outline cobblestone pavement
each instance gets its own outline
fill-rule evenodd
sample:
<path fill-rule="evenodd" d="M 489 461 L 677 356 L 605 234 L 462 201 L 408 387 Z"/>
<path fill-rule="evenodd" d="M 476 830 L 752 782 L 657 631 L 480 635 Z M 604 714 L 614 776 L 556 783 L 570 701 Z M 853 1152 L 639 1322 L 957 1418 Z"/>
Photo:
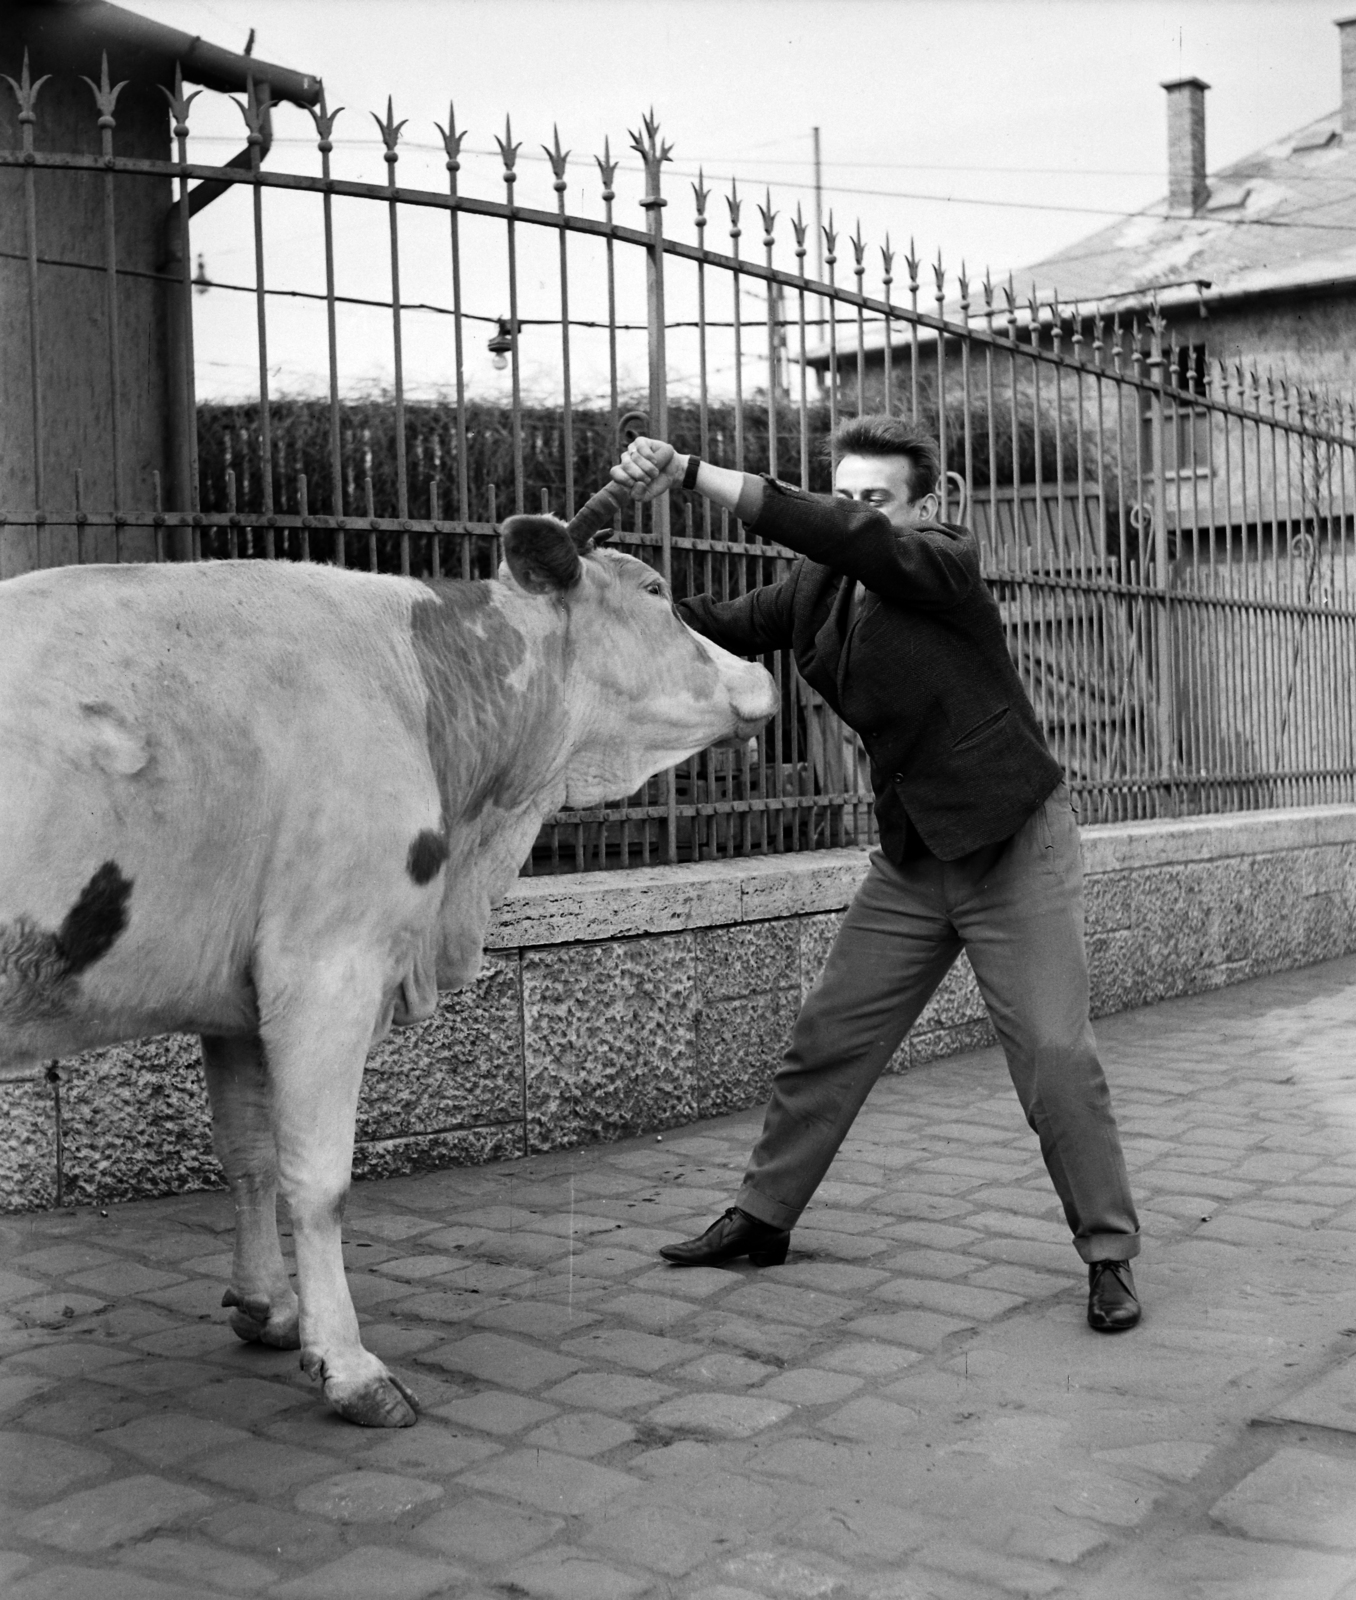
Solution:
<path fill-rule="evenodd" d="M 1327 1600 L 1356 1593 L 1356 958 L 1106 1020 L 1098 1027 L 1143 1210 L 1147 1247 L 1136 1268 L 1147 1316 L 1135 1333 L 1099 1337 L 1083 1324 L 1085 1282 L 996 1050 L 946 1060 L 879 1084 L 781 1268 L 678 1271 L 656 1262 L 655 1247 L 701 1228 L 728 1202 L 760 1119 L 748 1112 L 663 1137 L 355 1188 L 347 1228 L 351 1280 L 368 1344 L 419 1389 L 427 1411 L 416 1428 L 389 1434 L 339 1423 L 297 1369 L 297 1356 L 239 1345 L 218 1306 L 229 1265 L 229 1205 L 220 1193 L 4 1220 L 0 1343 L 0 1591 L 12 1600 L 160 1600 L 218 1595 L 413 1600 L 420 1596 L 710 1600 L 977 1600 L 1008 1594 L 1101 1600 Z"/>

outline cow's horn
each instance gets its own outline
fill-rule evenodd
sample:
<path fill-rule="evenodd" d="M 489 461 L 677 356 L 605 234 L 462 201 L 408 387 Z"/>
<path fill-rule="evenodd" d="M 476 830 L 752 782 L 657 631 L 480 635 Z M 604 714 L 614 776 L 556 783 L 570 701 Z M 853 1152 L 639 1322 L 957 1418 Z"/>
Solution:
<path fill-rule="evenodd" d="M 516 582 L 525 590 L 535 594 L 558 593 L 573 587 L 579 580 L 581 571 L 580 552 L 566 525 L 556 517 L 544 514 L 520 514 L 508 518 L 501 527 L 505 558 Z"/>
<path fill-rule="evenodd" d="M 568 524 L 568 532 L 576 547 L 585 553 L 596 544 L 600 544 L 612 537 L 615 514 L 626 507 L 630 500 L 628 491 L 616 482 L 610 482 L 592 496 Z"/>

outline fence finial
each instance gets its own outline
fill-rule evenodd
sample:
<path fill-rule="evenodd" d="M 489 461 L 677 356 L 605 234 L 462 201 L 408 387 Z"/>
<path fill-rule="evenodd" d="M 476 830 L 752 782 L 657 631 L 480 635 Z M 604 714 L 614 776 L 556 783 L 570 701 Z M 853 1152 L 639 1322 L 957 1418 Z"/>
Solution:
<path fill-rule="evenodd" d="M 562 151 L 559 138 L 558 125 L 553 124 L 553 147 L 542 146 L 550 164 L 554 175 L 554 187 L 557 193 L 564 194 L 566 187 L 566 165 L 571 151 Z"/>
<path fill-rule="evenodd" d="M 447 157 L 446 165 L 449 171 L 459 171 L 461 147 L 467 132 L 456 128 L 454 103 L 449 99 L 448 125 L 445 130 L 442 125 L 435 122 L 435 126 L 441 135 Z"/>
<path fill-rule="evenodd" d="M 513 143 L 511 131 L 511 118 L 506 114 L 505 127 L 505 135 L 502 140 L 495 134 L 495 141 L 499 148 L 504 168 L 504 182 L 509 185 L 516 181 L 515 165 L 517 154 L 521 146 L 521 142 Z"/>
<path fill-rule="evenodd" d="M 246 100 L 242 102 L 234 96 L 229 97 L 238 107 L 246 124 L 248 133 L 247 144 L 255 150 L 264 143 L 264 129 L 271 105 L 270 91 L 268 84 L 256 85 L 253 75 L 249 73 L 246 84 Z"/>
<path fill-rule="evenodd" d="M 732 176 L 730 187 L 730 194 L 725 198 L 730 217 L 730 235 L 732 239 L 737 241 L 741 235 L 740 218 L 742 203 L 738 197 L 737 182 Z"/>
<path fill-rule="evenodd" d="M 618 164 L 610 157 L 610 140 L 605 136 L 604 152 L 602 157 L 594 157 L 599 170 L 603 188 L 603 201 L 610 201 L 615 198 L 614 182 Z"/>
<path fill-rule="evenodd" d="M 640 130 L 629 130 L 631 146 L 642 159 L 646 176 L 646 193 L 641 202 L 643 208 L 661 207 L 666 203 L 662 197 L 660 173 L 662 164 L 672 158 L 672 145 L 660 139 L 658 121 L 651 106 L 650 112 L 643 117 Z"/>
<path fill-rule="evenodd" d="M 185 98 L 183 90 L 183 79 L 180 65 L 176 61 L 175 74 L 175 84 L 173 93 L 163 85 L 158 85 L 168 102 L 174 122 L 173 134 L 180 142 L 188 136 L 188 118 L 191 105 L 202 91 L 195 90 Z"/>
<path fill-rule="evenodd" d="M 795 243 L 795 252 L 797 259 L 801 264 L 802 276 L 804 270 L 803 265 L 806 252 L 806 240 L 808 225 L 803 218 L 801 203 L 798 200 L 795 217 L 791 221 Z"/>
<path fill-rule="evenodd" d="M 102 54 L 101 67 L 101 79 L 98 85 L 82 74 L 82 80 L 90 87 L 100 114 L 98 126 L 102 129 L 111 131 L 115 125 L 114 114 L 117 100 L 123 88 L 127 87 L 127 79 L 114 86 L 110 86 L 107 51 Z"/>
<path fill-rule="evenodd" d="M 771 249 L 774 243 L 774 225 L 779 213 L 771 208 L 770 187 L 766 191 L 765 203 L 758 206 L 764 229 L 764 243 L 767 248 Z"/>
<path fill-rule="evenodd" d="M 398 123 L 394 122 L 392 97 L 388 95 L 387 111 L 384 121 L 374 113 L 370 113 L 381 134 L 385 148 L 384 158 L 388 165 L 393 167 L 398 158 L 397 146 L 400 134 L 408 119 L 403 119 Z"/>
<path fill-rule="evenodd" d="M 893 269 L 895 257 L 888 231 L 881 251 L 885 297 L 888 301 L 893 281 Z"/>
<path fill-rule="evenodd" d="M 698 180 L 692 186 L 696 208 L 696 225 L 700 231 L 706 224 L 706 203 L 710 196 L 711 191 L 706 188 L 704 182 L 704 168 L 699 166 Z"/>

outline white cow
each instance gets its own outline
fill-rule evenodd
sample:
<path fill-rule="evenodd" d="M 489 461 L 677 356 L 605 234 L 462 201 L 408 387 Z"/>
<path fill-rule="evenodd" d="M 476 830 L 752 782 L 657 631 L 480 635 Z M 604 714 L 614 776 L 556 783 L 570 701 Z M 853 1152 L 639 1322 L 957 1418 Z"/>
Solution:
<path fill-rule="evenodd" d="M 301 1362 L 343 1417 L 371 1426 L 412 1424 L 413 1397 L 362 1344 L 342 1265 L 340 1227 L 350 1176 L 356 1105 L 366 1052 L 392 1025 L 429 1017 L 439 989 L 463 986 L 479 969 L 487 923 L 551 811 L 631 793 L 651 774 L 720 739 L 749 736 L 775 709 L 771 676 L 693 634 L 675 614 L 664 580 L 636 558 L 594 548 L 551 518 L 512 518 L 505 526 L 506 565 L 496 582 L 428 582 L 278 562 L 63 567 L 0 583 L 0 1064 L 38 1060 L 174 1030 L 200 1033 L 218 1151 L 234 1198 L 237 1233 L 228 1305 L 239 1337 L 301 1350 Z M 293 1292 L 278 1242 L 275 1197 L 280 1187 L 292 1215 L 299 1291 Z"/>

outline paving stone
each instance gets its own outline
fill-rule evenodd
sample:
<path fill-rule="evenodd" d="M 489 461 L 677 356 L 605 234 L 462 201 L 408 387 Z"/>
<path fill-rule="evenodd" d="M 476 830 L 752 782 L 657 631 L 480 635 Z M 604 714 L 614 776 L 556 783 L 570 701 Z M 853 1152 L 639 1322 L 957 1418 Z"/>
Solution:
<path fill-rule="evenodd" d="M 636 1429 L 618 1419 L 594 1412 L 573 1412 L 542 1424 L 525 1437 L 524 1443 L 589 1458 L 604 1453 L 636 1438 Z"/>
<path fill-rule="evenodd" d="M 1094 1459 L 1111 1465 L 1139 1468 L 1175 1482 L 1188 1483 L 1194 1478 L 1214 1452 L 1214 1445 L 1172 1440 L 1093 1452 Z"/>
<path fill-rule="evenodd" d="M 96 1345 L 88 1340 L 66 1340 L 23 1350 L 10 1359 L 14 1367 L 47 1375 L 54 1378 L 89 1377 L 107 1368 L 137 1360 L 135 1353 L 114 1347 Z"/>
<path fill-rule="evenodd" d="M 849 1323 L 844 1331 L 862 1338 L 893 1340 L 923 1351 L 933 1350 L 949 1336 L 966 1328 L 971 1324 L 923 1310 L 908 1310 L 860 1317 Z"/>
<path fill-rule="evenodd" d="M 211 1381 L 203 1385 L 179 1390 L 179 1399 L 200 1414 L 231 1425 L 248 1426 L 270 1419 L 294 1406 L 322 1404 L 318 1389 L 308 1383 L 305 1388 L 295 1377 L 296 1369 L 292 1364 L 296 1352 L 286 1352 L 286 1365 L 290 1376 L 286 1382 L 252 1378 L 219 1378 L 214 1371 Z"/>
<path fill-rule="evenodd" d="M 438 1408 L 438 1414 L 456 1423 L 461 1423 L 498 1435 L 509 1435 L 540 1422 L 556 1413 L 555 1407 L 516 1393 L 486 1391 L 449 1402 Z"/>
<path fill-rule="evenodd" d="M 709 1437 L 745 1438 L 776 1424 L 791 1414 L 794 1408 L 786 1403 L 761 1397 L 710 1392 L 700 1392 L 679 1397 L 663 1403 L 648 1414 L 647 1421 L 654 1427 L 670 1431 Z"/>
<path fill-rule="evenodd" d="M 1256 1540 L 1276 1540 L 1356 1551 L 1356 1461 L 1330 1457 L 1311 1450 L 1284 1447 L 1211 1506 L 1210 1515 L 1219 1522 Z"/>
<path fill-rule="evenodd" d="M 475 1318 L 477 1326 L 494 1328 L 502 1331 L 520 1333 L 544 1340 L 556 1339 L 594 1325 L 600 1320 L 599 1315 L 579 1306 L 537 1301 L 498 1304 Z"/>
<path fill-rule="evenodd" d="M 844 1400 L 862 1387 L 863 1379 L 848 1374 L 813 1368 L 799 1368 L 784 1373 L 763 1384 L 758 1391 L 760 1395 L 786 1401 L 798 1405 L 822 1405 Z"/>
<path fill-rule="evenodd" d="M 395 1522 L 417 1508 L 428 1509 L 444 1494 L 440 1485 L 428 1481 L 375 1470 L 361 1470 L 334 1476 L 308 1485 L 295 1496 L 295 1506 L 301 1514 L 319 1516 L 342 1523 Z"/>
<path fill-rule="evenodd" d="M 889 1302 L 899 1302 L 973 1320 L 987 1321 L 1013 1310 L 1022 1304 L 1020 1297 L 969 1285 L 924 1278 L 896 1277 L 875 1289 L 875 1298 Z"/>
<path fill-rule="evenodd" d="M 47 1276 L 63 1277 L 71 1273 L 104 1265 L 118 1259 L 109 1252 L 86 1244 L 72 1243 L 49 1246 L 10 1257 L 10 1266 L 24 1272 L 34 1272 Z"/>
<path fill-rule="evenodd" d="M 977 1263 L 975 1256 L 949 1251 L 919 1248 L 892 1255 L 880 1264 L 891 1272 L 947 1279 L 961 1278 L 974 1271 Z"/>
<path fill-rule="evenodd" d="M 760 1550 L 747 1551 L 721 1563 L 721 1574 L 737 1584 L 757 1585 L 758 1591 L 803 1600 L 818 1600 L 831 1595 L 844 1586 L 845 1570 L 835 1562 L 832 1568 L 806 1553 Z"/>
<path fill-rule="evenodd" d="M 105 1454 L 42 1435 L 12 1431 L 0 1431 L 0 1461 L 3 1465 L 3 1490 L 8 1497 L 25 1501 L 50 1498 L 62 1494 L 82 1479 L 106 1475 L 113 1464 Z"/>
<path fill-rule="evenodd" d="M 872 1378 L 890 1375 L 919 1360 L 920 1356 L 914 1351 L 892 1344 L 864 1341 L 847 1341 L 816 1352 L 815 1359 L 819 1365 L 838 1371 Z"/>
<path fill-rule="evenodd" d="M 270 1500 L 289 1498 L 294 1490 L 307 1483 L 333 1474 L 338 1463 L 334 1457 L 269 1440 L 250 1438 L 246 1442 L 212 1450 L 191 1463 L 194 1476 L 247 1495 Z"/>
<path fill-rule="evenodd" d="M 326 1559 L 341 1547 L 341 1535 L 337 1525 L 315 1518 L 304 1518 L 280 1507 L 249 1501 L 240 1501 L 213 1512 L 195 1525 L 198 1531 L 225 1545 L 289 1563 L 307 1564 Z"/>
<path fill-rule="evenodd" d="M 1295 1546 L 1219 1535 L 1190 1534 L 1147 1549 L 1132 1547 L 1117 1555 L 1090 1578 L 1083 1592 L 1089 1600 L 1124 1600 L 1128 1594 L 1139 1600 L 1253 1600 L 1334 1600 L 1351 1595 L 1348 1585 L 1356 1576 L 1356 1564 L 1350 1556 L 1305 1551 Z"/>
<path fill-rule="evenodd" d="M 843 1263 L 793 1260 L 782 1266 L 766 1269 L 760 1275 L 761 1281 L 841 1295 L 857 1295 L 869 1290 L 886 1279 L 887 1271 L 865 1268 Z"/>
<path fill-rule="evenodd" d="M 509 1592 L 550 1600 L 630 1600 L 649 1591 L 654 1583 L 650 1577 L 638 1577 L 589 1557 L 585 1552 L 559 1547 L 516 1562 L 502 1577 L 504 1587 L 512 1586 Z"/>
<path fill-rule="evenodd" d="M 673 1296 L 663 1296 L 641 1293 L 622 1294 L 604 1303 L 601 1310 L 609 1316 L 638 1323 L 645 1328 L 659 1333 L 667 1330 L 693 1314 L 695 1308 L 693 1303 Z"/>
<path fill-rule="evenodd" d="M 520 1389 L 534 1389 L 547 1382 L 558 1381 L 579 1368 L 584 1363 L 493 1332 L 473 1334 L 424 1354 L 420 1360 L 454 1373 L 464 1373 L 488 1382 L 503 1383 Z"/>
<path fill-rule="evenodd" d="M 378 1594 L 382 1600 L 419 1600 L 444 1593 L 467 1577 L 465 1570 L 456 1565 L 387 1546 L 361 1546 L 303 1576 L 275 1586 L 270 1595 L 277 1600 L 371 1600 Z"/>
<path fill-rule="evenodd" d="M 543 1398 L 566 1405 L 587 1407 L 608 1411 L 623 1412 L 652 1406 L 672 1393 L 672 1386 L 627 1374 L 584 1372 L 569 1378 L 544 1393 Z"/>
<path fill-rule="evenodd" d="M 820 1327 L 846 1318 L 859 1309 L 857 1302 L 841 1296 L 770 1281 L 756 1281 L 725 1296 L 723 1309 L 744 1317 L 764 1317 L 809 1327 Z"/>
<path fill-rule="evenodd" d="M 1011 1594 L 1037 1597 L 1051 1594 L 1065 1586 L 1063 1576 L 1047 1567 L 998 1555 L 958 1540 L 943 1539 L 933 1541 L 916 1552 L 916 1560 L 925 1567 L 933 1567 L 969 1580 L 980 1580 Z"/>
<path fill-rule="evenodd" d="M 136 1540 L 155 1529 L 212 1509 L 212 1498 L 189 1487 L 156 1476 L 136 1475 L 72 1494 L 26 1514 L 16 1525 L 20 1536 L 75 1553 L 92 1552 Z"/>
<path fill-rule="evenodd" d="M 1279 1419 L 1337 1429 L 1356 1435 L 1356 1356 L 1351 1356 L 1308 1386 L 1271 1408 L 1270 1415 Z"/>
<path fill-rule="evenodd" d="M 621 1472 L 562 1454 L 536 1449 L 512 1452 L 480 1464 L 466 1472 L 460 1480 L 471 1487 L 495 1493 L 557 1516 L 583 1514 L 635 1489 L 636 1480 Z"/>
<path fill-rule="evenodd" d="M 177 1579 L 198 1590 L 204 1586 L 233 1593 L 254 1594 L 277 1579 L 277 1570 L 250 1557 L 220 1550 L 204 1540 L 190 1540 L 161 1536 L 140 1542 L 116 1553 L 116 1559 L 127 1566 Z"/>
<path fill-rule="evenodd" d="M 820 1421 L 820 1426 L 832 1434 L 851 1439 L 865 1441 L 896 1439 L 908 1433 L 919 1423 L 919 1411 L 878 1397 L 863 1397 L 849 1402 Z"/>
<path fill-rule="evenodd" d="M 188 1585 L 163 1581 L 136 1572 L 111 1570 L 106 1566 L 95 1568 L 58 1564 L 27 1575 L 5 1589 L 5 1600 L 201 1600 L 203 1592 L 199 1583 Z"/>
<path fill-rule="evenodd" d="M 453 1508 L 437 1513 L 419 1525 L 414 1535 L 419 1541 L 446 1554 L 487 1566 L 498 1574 L 509 1563 L 550 1540 L 566 1526 L 562 1518 L 507 1506 L 501 1501 L 473 1496 L 459 1500 Z"/>
<path fill-rule="evenodd" d="M 368 1446 L 363 1458 L 364 1466 L 429 1478 L 453 1477 L 468 1466 L 499 1452 L 502 1446 L 480 1436 L 465 1433 L 441 1423 L 435 1414 L 425 1413 L 415 1428 L 385 1431 L 385 1436 Z"/>
<path fill-rule="evenodd" d="M 712 1268 L 676 1268 L 664 1266 L 642 1275 L 632 1282 L 632 1288 L 663 1294 L 673 1294 L 696 1300 L 706 1299 L 713 1294 L 731 1287 L 732 1275 L 727 1270 Z"/>
<path fill-rule="evenodd" d="M 778 1369 L 768 1364 L 726 1352 L 717 1351 L 703 1356 L 675 1370 L 671 1375 L 675 1379 L 705 1387 L 744 1388 L 774 1374 Z"/>
<path fill-rule="evenodd" d="M 604 1328 L 565 1342 L 562 1349 L 590 1364 L 614 1363 L 648 1373 L 657 1371 L 677 1361 L 691 1358 L 699 1353 L 701 1346 L 651 1334 Z"/>

